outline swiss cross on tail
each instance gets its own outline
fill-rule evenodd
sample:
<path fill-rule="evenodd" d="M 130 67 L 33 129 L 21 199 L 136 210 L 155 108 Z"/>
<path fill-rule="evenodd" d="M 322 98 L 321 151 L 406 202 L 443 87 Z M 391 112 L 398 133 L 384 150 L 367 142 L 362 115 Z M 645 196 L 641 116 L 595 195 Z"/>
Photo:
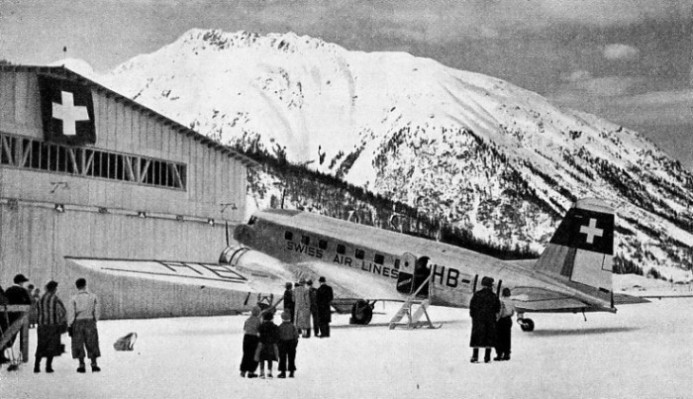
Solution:
<path fill-rule="evenodd" d="M 77 145 L 88 143 L 95 143 L 96 139 L 95 133 L 93 103 L 91 89 L 87 86 L 67 80 L 41 75 L 39 79 L 39 88 L 41 96 L 41 107 L 44 135 L 46 141 L 56 142 Z"/>
<path fill-rule="evenodd" d="M 614 215 L 576 207 L 577 208 L 571 208 L 551 240 L 551 243 L 579 249 L 611 255 L 613 254 L 614 225 Z"/>

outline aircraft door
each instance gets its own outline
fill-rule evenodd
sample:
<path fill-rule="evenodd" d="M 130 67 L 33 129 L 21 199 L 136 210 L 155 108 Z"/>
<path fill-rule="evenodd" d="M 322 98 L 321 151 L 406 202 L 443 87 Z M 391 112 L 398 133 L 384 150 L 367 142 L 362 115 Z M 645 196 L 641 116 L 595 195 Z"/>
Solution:
<path fill-rule="evenodd" d="M 402 256 L 399 269 L 397 284 L 397 291 L 401 293 L 409 295 L 413 293 L 414 281 L 414 272 L 417 259 L 416 256 L 411 253 L 405 252 Z"/>
<path fill-rule="evenodd" d="M 429 283 L 426 281 L 430 275 L 431 271 L 428 262 L 429 258 L 425 256 L 424 257 L 418 258 L 415 264 L 414 277 L 414 292 L 418 291 L 417 297 L 422 297 L 427 298 L 429 293 Z M 419 290 L 419 288 L 423 283 L 423 285 Z"/>

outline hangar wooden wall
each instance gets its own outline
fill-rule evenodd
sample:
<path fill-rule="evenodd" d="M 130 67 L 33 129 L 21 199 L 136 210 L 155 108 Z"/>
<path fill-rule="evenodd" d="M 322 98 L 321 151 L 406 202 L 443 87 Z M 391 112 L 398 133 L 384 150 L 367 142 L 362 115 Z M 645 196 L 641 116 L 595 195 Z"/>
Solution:
<path fill-rule="evenodd" d="M 61 68 L 2 66 L 0 70 L 0 154 L 7 150 L 0 164 L 0 284 L 4 287 L 11 285 L 12 276 L 18 272 L 24 273 L 40 288 L 50 279 L 57 279 L 66 290 L 73 285 L 66 280 L 64 256 L 78 257 L 175 260 L 205 262 L 216 262 L 225 245 L 225 222 L 232 228 L 244 218 L 248 160 L 236 153 L 121 96 Z M 131 157 L 143 157 L 186 165 L 185 188 L 160 187 L 85 175 L 28 168 L 21 164 L 22 142 L 43 142 L 38 76 L 42 73 L 77 80 L 92 87 L 97 142 L 85 148 Z M 56 204 L 62 205 L 62 213 L 55 209 Z M 15 148 L 7 145 L 16 142 Z"/>

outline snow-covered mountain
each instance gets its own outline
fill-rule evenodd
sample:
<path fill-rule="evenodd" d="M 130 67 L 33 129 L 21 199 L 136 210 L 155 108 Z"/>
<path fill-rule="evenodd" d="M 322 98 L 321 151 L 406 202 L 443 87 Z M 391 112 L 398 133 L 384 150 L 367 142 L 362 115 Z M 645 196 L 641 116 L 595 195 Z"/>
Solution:
<path fill-rule="evenodd" d="M 195 29 L 154 53 L 137 56 L 96 79 L 115 90 L 167 116 L 227 144 L 264 149 L 321 172 L 334 174 L 353 184 L 404 203 L 492 241 L 527 244 L 539 250 L 547 241 L 561 216 L 577 197 L 600 197 L 615 204 L 619 216 L 617 253 L 645 268 L 656 266 L 670 272 L 691 262 L 693 241 L 693 176 L 644 137 L 628 129 L 584 113 L 558 108 L 537 94 L 492 77 L 449 68 L 433 60 L 395 52 L 358 53 L 314 38 L 287 33 L 262 36 L 244 32 L 231 33 Z"/>

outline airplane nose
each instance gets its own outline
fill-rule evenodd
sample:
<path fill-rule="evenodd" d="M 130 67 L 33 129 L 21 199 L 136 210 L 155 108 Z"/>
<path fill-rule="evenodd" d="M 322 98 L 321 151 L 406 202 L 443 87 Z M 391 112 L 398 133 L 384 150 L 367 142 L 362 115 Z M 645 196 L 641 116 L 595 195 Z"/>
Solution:
<path fill-rule="evenodd" d="M 250 244 L 254 236 L 254 232 L 251 226 L 245 225 L 238 225 L 234 230 L 234 239 L 239 242 L 245 244 Z"/>

